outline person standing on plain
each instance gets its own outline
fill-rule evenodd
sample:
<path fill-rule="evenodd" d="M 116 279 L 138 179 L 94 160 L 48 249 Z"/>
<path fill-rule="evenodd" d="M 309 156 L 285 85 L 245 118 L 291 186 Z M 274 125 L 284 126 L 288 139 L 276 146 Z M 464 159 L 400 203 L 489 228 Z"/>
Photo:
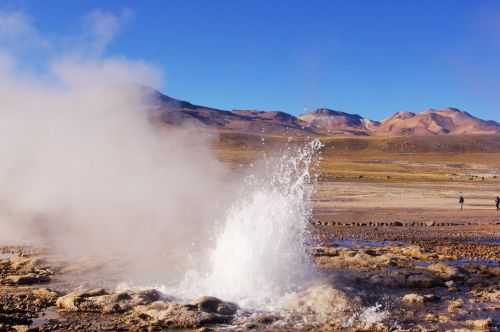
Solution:
<path fill-rule="evenodd" d="M 461 210 L 463 210 L 463 208 L 465 200 L 463 196 L 460 196 L 459 199 L 459 203 L 461 207 Z"/>
<path fill-rule="evenodd" d="M 497 196 L 495 201 L 496 203 L 497 216 L 499 214 L 500 206 L 500 196 Z"/>

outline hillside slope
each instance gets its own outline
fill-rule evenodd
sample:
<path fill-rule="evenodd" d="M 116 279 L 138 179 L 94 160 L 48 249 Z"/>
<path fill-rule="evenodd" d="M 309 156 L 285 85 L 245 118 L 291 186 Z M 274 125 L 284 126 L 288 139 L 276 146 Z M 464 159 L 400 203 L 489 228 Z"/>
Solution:
<path fill-rule="evenodd" d="M 464 135 L 491 135 L 500 134 L 500 123 L 480 119 L 468 113 L 455 108 L 431 109 L 419 113 L 405 112 L 399 112 L 381 122 L 373 121 L 356 114 L 347 113 L 325 108 L 321 108 L 297 117 L 287 113 L 278 111 L 236 110 L 225 110 L 198 105 L 185 101 L 173 98 L 151 89 L 145 88 L 147 95 L 153 98 L 153 105 L 152 118 L 160 123 L 176 126 L 190 124 L 212 129 L 245 133 L 296 136 L 324 135 L 331 136 L 409 136 Z"/>
<path fill-rule="evenodd" d="M 380 126 L 376 128 L 375 133 L 379 135 L 388 135 L 392 136 L 409 135 L 415 135 L 419 136 L 430 135 L 477 135 L 496 134 L 500 133 L 500 124 L 493 121 L 486 121 L 473 116 L 470 114 L 454 108 L 448 108 L 439 110 L 431 109 L 420 113 L 400 112 L 395 114 L 391 117 L 383 121 Z"/>
<path fill-rule="evenodd" d="M 302 120 L 310 127 L 316 131 L 324 134 L 337 135 L 341 134 L 364 135 L 368 135 L 377 128 L 380 124 L 377 122 L 364 118 L 359 115 L 346 113 L 325 108 L 321 108 L 312 112 L 303 114 L 298 117 Z"/>

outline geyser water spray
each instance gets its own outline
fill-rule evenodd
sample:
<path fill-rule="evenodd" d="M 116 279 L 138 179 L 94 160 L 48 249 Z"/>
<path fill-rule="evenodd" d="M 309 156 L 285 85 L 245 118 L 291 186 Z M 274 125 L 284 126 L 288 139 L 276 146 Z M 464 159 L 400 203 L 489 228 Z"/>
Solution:
<path fill-rule="evenodd" d="M 189 273 L 182 285 L 181 292 L 190 297 L 207 294 L 238 302 L 241 306 L 252 307 L 275 307 L 278 298 L 301 287 L 314 270 L 305 249 L 305 243 L 307 239 L 307 225 L 311 216 L 310 198 L 313 192 L 315 177 L 311 175 L 311 168 L 318 160 L 317 156 L 322 144 L 316 139 L 299 148 L 290 148 L 278 159 L 265 159 L 263 171 L 246 177 L 243 187 L 233 204 L 228 210 L 224 220 L 218 227 L 213 250 L 209 253 L 207 270 L 203 273 Z"/>

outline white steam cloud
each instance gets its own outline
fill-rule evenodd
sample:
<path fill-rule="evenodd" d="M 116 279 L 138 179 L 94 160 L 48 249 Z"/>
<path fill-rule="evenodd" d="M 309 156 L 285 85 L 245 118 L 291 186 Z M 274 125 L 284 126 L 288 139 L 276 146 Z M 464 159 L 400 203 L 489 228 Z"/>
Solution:
<path fill-rule="evenodd" d="M 125 9 L 118 15 L 100 10 L 94 10 L 84 18 L 84 24 L 87 28 L 88 33 L 85 36 L 93 43 L 94 51 L 99 54 L 103 52 L 109 44 L 116 36 L 124 23 L 125 23 L 133 17 L 133 12 L 129 9 Z"/>
<path fill-rule="evenodd" d="M 227 182 L 223 169 L 210 152 L 206 137 L 190 130 L 162 130 L 148 120 L 148 111 L 151 106 L 142 86 L 159 86 L 161 82 L 158 70 L 143 62 L 124 59 L 87 57 L 70 50 L 70 56 L 59 56 L 48 63 L 42 74 L 23 69 L 25 64 L 14 61 L 15 50 L 4 44 L 0 52 L 0 134 L 0 243 L 25 241 L 41 243 L 62 253 L 128 257 L 140 268 L 156 269 L 156 278 L 167 269 L 172 270 L 167 258 L 177 255 L 176 266 L 191 263 L 188 256 L 210 238 L 208 224 L 222 214 L 225 194 L 223 182 Z M 116 33 L 122 18 L 95 11 L 86 20 L 92 20 L 91 31 L 96 37 L 89 47 L 104 48 Z M 0 20 L 2 40 L 9 40 L 20 34 L 38 34 L 24 15 L 1 13 Z M 7 19 L 10 29 L 2 25 Z"/>
<path fill-rule="evenodd" d="M 178 296 L 187 298 L 210 293 L 256 307 L 297 289 L 311 276 L 312 265 L 305 251 L 306 230 L 311 211 L 309 199 L 313 191 L 310 170 L 321 144 L 315 141 L 296 151 L 290 151 L 264 165 L 259 173 L 246 178 L 243 185 L 236 191 L 224 168 L 210 152 L 208 138 L 196 130 L 164 128 L 151 122 L 148 113 L 156 104 L 145 96 L 145 87 L 162 85 L 158 70 L 143 62 L 121 58 L 97 56 L 118 32 L 126 14 L 115 17 L 108 13 L 94 12 L 84 20 L 90 28 L 78 39 L 84 43 L 47 62 L 44 72 L 27 70 L 25 64 L 14 61 L 13 49 L 6 49 L 0 57 L 0 226 L 0 244 L 22 241 L 44 245 L 57 252 L 72 255 L 94 255 L 106 259 L 119 258 L 127 267 L 122 276 L 112 276 L 131 285 L 157 285 Z M 51 40 L 51 49 L 59 49 Z"/>

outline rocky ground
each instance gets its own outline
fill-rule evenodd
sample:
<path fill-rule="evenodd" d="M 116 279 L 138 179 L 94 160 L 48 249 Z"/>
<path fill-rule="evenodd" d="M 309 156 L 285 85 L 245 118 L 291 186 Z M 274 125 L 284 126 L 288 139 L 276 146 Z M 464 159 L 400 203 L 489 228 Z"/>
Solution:
<path fill-rule="evenodd" d="M 396 330 L 427 331 L 475 330 L 488 331 L 498 330 L 500 326 L 500 267 L 474 263 L 460 264 L 455 256 L 443 255 L 416 245 L 405 245 L 394 243 L 386 243 L 380 246 L 376 246 L 362 242 L 346 246 L 323 246 L 314 248 L 313 253 L 316 263 L 321 269 L 337 274 L 341 271 L 346 271 L 338 277 L 337 283 L 349 285 L 364 294 L 364 298 L 374 301 L 381 301 L 390 313 L 390 327 Z"/>
<path fill-rule="evenodd" d="M 22 247 L 0 247 L 0 331 L 139 331 L 190 330 L 209 331 L 215 330 L 316 331 L 500 331 L 500 227 L 495 216 L 482 212 L 433 211 L 385 209 L 365 210 L 361 209 L 337 210 L 333 213 L 318 209 L 311 227 L 314 239 L 309 245 L 309 251 L 318 269 L 318 281 L 300 291 L 288 296 L 284 311 L 247 310 L 234 303 L 208 296 L 189 301 L 182 301 L 153 289 L 118 291 L 114 288 L 96 286 L 77 278 L 82 261 L 69 262 L 52 256 L 42 249 Z M 98 270 L 104 268 L 97 263 L 94 268 Z"/>
<path fill-rule="evenodd" d="M 498 253 L 489 260 L 474 261 L 461 261 L 459 256 L 445 250 L 436 251 L 433 246 L 392 242 L 332 240 L 328 243 L 326 234 L 337 234 L 323 230 L 324 226 L 316 226 L 317 233 L 323 233 L 322 244 L 310 246 L 310 252 L 318 268 L 322 281 L 290 297 L 288 311 L 279 313 L 248 311 L 234 303 L 206 296 L 186 304 L 156 290 L 125 291 L 119 292 L 108 289 L 65 289 L 52 282 L 66 272 L 64 264 L 45 260 L 44 253 L 27 248 L 3 247 L 0 257 L 0 331 L 158 331 L 174 329 L 208 331 L 212 330 L 329 331 L 500 331 L 500 270 L 497 244 L 490 251 Z M 468 244 L 470 252 L 474 251 L 473 244 Z"/>
<path fill-rule="evenodd" d="M 118 291 L 100 288 L 87 288 L 64 289 L 56 280 L 69 270 L 65 263 L 44 259 L 45 253 L 22 247 L 3 247 L 0 262 L 0 331 L 140 331 L 191 330 L 207 331 L 218 330 L 265 330 L 286 331 L 290 330 L 309 331 L 320 329 L 327 330 L 337 330 L 347 323 L 342 319 L 354 316 L 362 305 L 360 300 L 325 283 L 316 284 L 290 296 L 287 300 L 290 309 L 283 312 L 271 312 L 241 309 L 236 303 L 227 302 L 214 297 L 204 296 L 187 303 L 164 294 L 154 289 Z M 379 327 L 378 323 L 362 322 L 356 321 L 348 324 L 360 330 Z"/>
<path fill-rule="evenodd" d="M 349 210 L 337 210 L 329 214 L 327 210 L 317 211 L 314 221 L 314 233 L 320 246 L 312 249 L 316 264 L 328 274 L 338 274 L 336 285 L 344 283 L 358 289 L 366 288 L 369 295 L 379 300 L 386 297 L 394 329 L 416 331 L 500 331 L 500 225 L 494 211 L 473 211 L 405 209 L 372 209 L 354 208 Z"/>

